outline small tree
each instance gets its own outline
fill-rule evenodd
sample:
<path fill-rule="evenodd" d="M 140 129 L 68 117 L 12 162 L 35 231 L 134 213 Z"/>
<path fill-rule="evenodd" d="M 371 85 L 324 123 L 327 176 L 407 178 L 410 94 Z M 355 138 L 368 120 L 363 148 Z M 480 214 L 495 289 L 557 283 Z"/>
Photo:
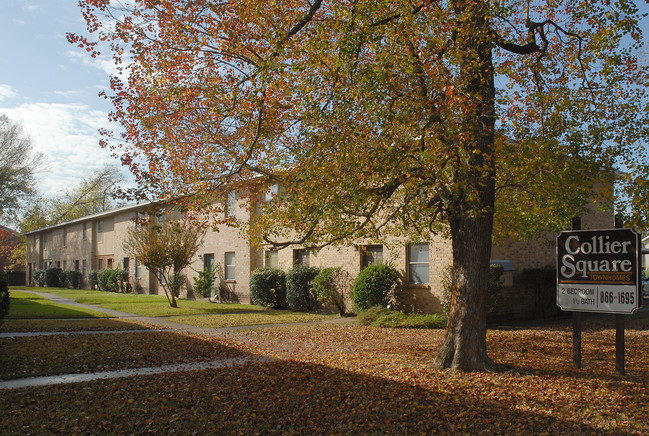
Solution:
<path fill-rule="evenodd" d="M 195 292 L 205 298 L 210 298 L 213 290 L 216 278 L 216 269 L 211 266 L 199 272 L 197 277 L 194 278 L 194 292 Z"/>
<path fill-rule="evenodd" d="M 166 221 L 160 224 L 151 221 L 132 228 L 128 230 L 128 238 L 123 245 L 126 252 L 131 256 L 137 259 L 153 273 L 163 288 L 171 307 L 177 307 L 176 298 L 186 277 L 180 273 L 189 265 L 201 246 L 205 232 L 197 226 L 189 226 L 179 221 Z"/>
<path fill-rule="evenodd" d="M 352 282 L 350 275 L 340 267 L 335 268 L 325 268 L 313 279 L 313 289 L 317 297 L 319 302 L 334 305 L 338 310 L 341 316 L 346 315 L 346 305 L 345 300 L 347 295 L 351 292 Z"/>

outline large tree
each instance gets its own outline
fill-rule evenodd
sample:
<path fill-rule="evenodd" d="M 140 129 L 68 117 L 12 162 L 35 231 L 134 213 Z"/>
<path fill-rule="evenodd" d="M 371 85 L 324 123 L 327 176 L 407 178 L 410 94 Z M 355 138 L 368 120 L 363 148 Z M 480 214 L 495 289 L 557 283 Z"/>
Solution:
<path fill-rule="evenodd" d="M 119 202 L 115 200 L 119 187 L 119 183 L 124 181 L 124 176 L 116 165 L 106 165 L 96 170 L 93 170 L 79 181 L 75 186 L 58 196 L 49 198 L 48 197 L 38 196 L 31 201 L 22 217 L 21 224 L 21 231 L 29 231 L 48 226 L 53 225 L 109 210 L 119 206 Z"/>
<path fill-rule="evenodd" d="M 615 169 L 634 170 L 643 151 L 648 115 L 645 89 L 649 84 L 647 66 L 636 59 L 643 43 L 638 11 L 630 1 L 557 0 L 552 2 L 529 0 L 300 0 L 219 2 L 206 0 L 136 0 L 119 9 L 106 0 L 81 0 L 81 6 L 95 40 L 74 34 L 68 37 L 95 55 L 103 43 L 108 43 L 125 79 L 112 78 L 114 117 L 125 128 L 120 142 L 105 141 L 134 173 L 143 191 L 158 197 L 180 197 L 186 208 L 214 212 L 215 221 L 227 221 L 215 200 L 232 181 L 254 197 L 259 176 L 285 189 L 267 203 L 259 219 L 251 220 L 251 237 L 280 245 L 297 242 L 308 246 L 342 243 L 354 238 L 380 239 L 389 234 L 425 241 L 431 233 L 442 232 L 452 238 L 453 278 L 448 328 L 434 363 L 441 367 L 468 370 L 494 369 L 486 347 L 486 289 L 495 215 L 510 230 L 530 231 L 564 226 L 568 218 L 584 210 L 594 185 L 609 182 Z"/>
<path fill-rule="evenodd" d="M 24 205 L 24 201 L 34 195 L 34 175 L 41 167 L 43 159 L 42 154 L 34 152 L 31 140 L 24 132 L 21 125 L 13 122 L 6 116 L 0 114 L 0 221 L 13 221 L 17 218 L 19 209 Z"/>

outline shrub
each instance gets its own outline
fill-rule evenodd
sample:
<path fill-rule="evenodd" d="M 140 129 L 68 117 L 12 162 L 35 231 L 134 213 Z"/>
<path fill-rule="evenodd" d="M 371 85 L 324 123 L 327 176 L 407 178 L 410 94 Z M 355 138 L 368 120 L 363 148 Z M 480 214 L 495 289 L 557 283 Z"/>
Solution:
<path fill-rule="evenodd" d="M 58 283 L 59 281 L 59 286 L 64 288 L 68 288 L 71 286 L 68 282 L 68 277 L 65 270 L 61 269 L 59 271 Z"/>
<path fill-rule="evenodd" d="M 36 286 L 43 287 L 45 286 L 45 271 L 43 270 L 35 270 L 34 273 L 34 281 L 36 285 Z"/>
<path fill-rule="evenodd" d="M 0 325 L 2 324 L 3 318 L 7 316 L 9 312 L 10 304 L 10 297 L 8 285 L 6 275 L 3 271 L 0 271 Z"/>
<path fill-rule="evenodd" d="M 73 270 L 71 271 L 66 271 L 65 274 L 67 287 L 74 289 L 78 289 L 81 287 L 82 275 L 80 271 Z"/>
<path fill-rule="evenodd" d="M 418 313 L 408 314 L 403 313 L 403 312 L 375 306 L 359 313 L 358 318 L 358 323 L 362 325 L 370 325 L 375 327 L 388 328 L 419 328 L 436 329 L 445 328 L 446 324 L 446 317 L 440 314 L 422 314 Z"/>
<path fill-rule="evenodd" d="M 313 279 L 318 275 L 319 271 L 317 268 L 304 265 L 299 265 L 287 273 L 286 278 L 286 299 L 288 307 L 293 310 L 304 311 L 312 311 L 319 307 L 317 298 L 312 288 Z"/>
<path fill-rule="evenodd" d="M 45 285 L 48 287 L 61 287 L 61 283 L 60 279 L 62 271 L 61 269 L 56 267 L 52 267 L 45 270 Z"/>
<path fill-rule="evenodd" d="M 194 278 L 194 292 L 201 296 L 205 298 L 210 298 L 214 289 L 214 283 L 216 279 L 216 269 L 212 267 L 199 272 L 197 277 Z"/>
<path fill-rule="evenodd" d="M 337 308 L 341 316 L 346 315 L 346 308 L 345 297 L 349 294 L 352 287 L 352 282 L 349 274 L 340 267 L 335 268 L 325 268 L 313 279 L 313 289 L 320 303 L 331 304 Z"/>
<path fill-rule="evenodd" d="M 116 292 L 121 291 L 122 287 L 121 283 L 128 281 L 128 272 L 124 270 L 120 269 L 107 269 L 102 271 L 98 272 L 97 277 L 98 285 L 100 290 L 105 291 L 112 292 Z"/>
<path fill-rule="evenodd" d="M 379 264 L 369 266 L 361 271 L 354 282 L 352 294 L 352 300 L 357 310 L 362 311 L 374 306 L 386 307 L 393 296 L 400 283 L 400 274 L 393 266 L 385 263 L 377 263 Z"/>
<path fill-rule="evenodd" d="M 253 271 L 250 278 L 250 289 L 252 302 L 261 306 L 277 308 L 286 307 L 287 292 L 286 275 L 281 269 L 267 267 Z"/>
<path fill-rule="evenodd" d="M 99 288 L 99 284 L 98 279 L 99 271 L 95 270 L 91 270 L 88 277 L 91 289 L 97 289 Z"/>
<path fill-rule="evenodd" d="M 489 276 L 488 291 L 489 295 L 487 305 L 487 313 L 491 312 L 500 304 L 500 291 L 502 290 L 501 279 L 504 272 L 503 267 L 497 264 L 491 264 L 489 270 Z M 442 300 L 442 306 L 445 315 L 448 315 L 450 308 L 450 297 L 453 266 L 449 265 L 443 270 L 442 277 L 442 289 L 443 293 Z"/>

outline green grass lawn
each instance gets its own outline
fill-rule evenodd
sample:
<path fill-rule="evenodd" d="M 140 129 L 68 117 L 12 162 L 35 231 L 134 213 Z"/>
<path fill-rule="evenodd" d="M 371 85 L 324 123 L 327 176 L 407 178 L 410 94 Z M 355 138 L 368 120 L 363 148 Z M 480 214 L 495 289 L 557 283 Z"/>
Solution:
<path fill-rule="evenodd" d="M 231 326 L 239 326 L 265 324 L 313 322 L 320 321 L 337 317 L 337 315 L 330 315 L 274 310 L 255 305 L 230 303 L 226 304 L 211 303 L 204 300 L 178 300 L 178 308 L 171 308 L 165 296 L 140 294 L 125 294 L 88 290 L 74 290 L 59 288 L 37 288 L 20 288 L 32 291 L 49 293 L 61 296 L 83 304 L 95 305 L 99 307 L 131 313 L 142 316 L 153 317 L 169 317 L 176 322 L 202 327 L 215 328 Z M 39 300 L 44 307 L 59 306 L 42 297 L 12 289 L 12 306 L 14 295 L 17 300 Z M 72 317 L 62 315 L 53 317 Z"/>
<path fill-rule="evenodd" d="M 31 293 L 19 291 L 15 289 L 10 289 L 10 308 L 7 320 L 17 319 L 74 318 L 96 318 L 94 317 L 104 318 L 109 317 L 109 315 L 91 310 L 63 305 L 55 303 L 43 297 Z"/>
<path fill-rule="evenodd" d="M 127 294 L 89 290 L 76 290 L 57 288 L 28 288 L 31 290 L 49 293 L 61 296 L 83 304 L 96 305 L 103 308 L 127 312 L 143 316 L 157 317 L 164 316 L 177 316 L 207 314 L 232 313 L 258 311 L 264 311 L 268 309 L 259 306 L 244 304 L 219 304 L 201 300 L 178 300 L 178 308 L 171 308 L 165 295 Z"/>

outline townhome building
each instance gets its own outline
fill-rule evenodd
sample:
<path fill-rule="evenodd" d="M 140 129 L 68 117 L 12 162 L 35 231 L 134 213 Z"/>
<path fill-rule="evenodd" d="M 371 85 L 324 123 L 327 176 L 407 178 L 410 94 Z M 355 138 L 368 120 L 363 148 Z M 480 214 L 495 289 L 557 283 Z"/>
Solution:
<path fill-rule="evenodd" d="M 184 272 L 188 279 L 183 293 L 184 297 L 193 297 L 192 282 L 201 270 L 219 264 L 221 273 L 217 285 L 229 302 L 251 303 L 249 281 L 253 270 L 266 266 L 276 267 L 287 271 L 297 265 L 304 264 L 316 267 L 343 267 L 354 279 L 366 266 L 388 261 L 402 273 L 403 288 L 399 295 L 398 305 L 404 309 L 432 313 L 442 311 L 444 270 L 451 264 L 451 242 L 440 235 L 426 241 L 413 241 L 394 239 L 380 243 L 373 241 L 361 241 L 345 246 L 329 246 L 316 251 L 300 246 L 291 246 L 278 250 L 268 247 L 254 247 L 237 228 L 222 226 L 218 230 L 208 229 L 200 249 L 189 268 Z M 154 275 L 126 253 L 123 244 L 130 228 L 159 203 L 145 203 L 108 211 L 25 233 L 27 241 L 27 282 L 34 284 L 34 271 L 51 267 L 80 271 L 85 278 L 83 286 L 89 287 L 89 271 L 119 268 L 128 271 L 130 286 L 134 292 L 156 294 L 163 292 Z M 493 246 L 492 263 L 500 264 L 504 271 L 502 284 L 508 303 L 503 314 L 523 316 L 537 304 L 530 295 L 535 286 L 524 272 L 553 267 L 555 262 L 554 234 L 547 234 L 532 240 L 522 241 L 508 240 Z M 588 214 L 581 219 L 585 229 L 610 228 L 613 224 L 613 212 L 602 211 L 593 206 Z M 248 206 L 232 191 L 228 196 L 228 213 L 241 222 L 249 220 L 256 209 Z"/>

